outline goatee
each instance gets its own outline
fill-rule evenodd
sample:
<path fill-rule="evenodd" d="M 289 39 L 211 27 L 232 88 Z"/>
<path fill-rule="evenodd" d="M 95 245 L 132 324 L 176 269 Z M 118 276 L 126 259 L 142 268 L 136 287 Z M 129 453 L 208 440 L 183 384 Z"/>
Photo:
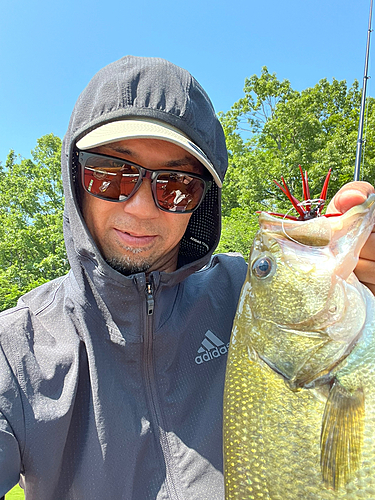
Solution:
<path fill-rule="evenodd" d="M 105 259 L 108 265 L 123 275 L 128 276 L 138 273 L 143 272 L 147 272 L 151 266 L 151 263 L 147 261 L 137 262 L 131 261 L 131 259 L 124 257 L 121 259 L 113 257 L 109 259 Z"/>

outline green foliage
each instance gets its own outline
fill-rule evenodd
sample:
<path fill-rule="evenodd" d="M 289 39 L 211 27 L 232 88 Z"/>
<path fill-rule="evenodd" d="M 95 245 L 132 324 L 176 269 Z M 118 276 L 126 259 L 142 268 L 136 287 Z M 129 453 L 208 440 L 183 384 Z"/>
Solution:
<path fill-rule="evenodd" d="M 218 251 L 239 251 L 245 255 L 249 253 L 252 239 L 257 229 L 256 219 L 253 214 L 258 210 L 285 213 L 291 210 L 291 204 L 273 182 L 284 177 L 292 192 L 298 199 L 302 199 L 302 186 L 298 165 L 308 172 L 312 197 L 319 196 L 326 173 L 332 167 L 329 196 L 333 195 L 342 185 L 352 180 L 354 168 L 361 93 L 356 80 L 349 89 L 346 82 L 333 79 L 332 84 L 324 78 L 311 88 L 299 92 L 292 89 L 288 79 L 280 82 L 274 74 L 270 74 L 264 66 L 260 77 L 254 75 L 245 81 L 244 96 L 226 113 L 219 115 L 226 135 L 229 152 L 229 170 L 223 190 L 223 231 Z M 367 109 L 366 145 L 361 178 L 373 184 L 375 177 L 375 146 L 374 138 L 375 100 L 369 97 Z"/>
<path fill-rule="evenodd" d="M 232 251 L 240 252 L 246 259 L 250 249 L 249 242 L 251 242 L 258 228 L 258 215 L 242 208 L 233 208 L 230 217 L 223 217 L 222 228 L 222 236 L 220 242 L 220 252 L 234 252 Z"/>
<path fill-rule="evenodd" d="M 61 140 L 52 133 L 38 140 L 36 148 L 32 152 L 32 159 L 18 159 L 13 150 L 9 153 L 5 166 L 0 166 L 0 215 L 1 219 L 0 230 L 0 310 L 13 306 L 20 295 L 43 283 L 66 273 L 68 268 L 62 232 L 63 193 L 60 169 Z"/>
<path fill-rule="evenodd" d="M 282 213 L 292 212 L 290 203 L 272 181 L 284 177 L 295 196 L 302 200 L 301 180 L 298 165 L 308 172 L 312 197 L 319 196 L 327 170 L 332 168 L 329 196 L 333 195 L 342 185 L 353 178 L 361 93 L 356 80 L 349 89 L 346 82 L 321 80 L 313 87 L 300 92 L 293 90 L 288 80 L 280 81 L 264 67 L 260 76 L 255 75 L 245 80 L 244 95 L 228 112 L 219 115 L 226 135 L 230 164 L 223 190 L 223 227 L 222 236 L 217 252 L 237 251 L 247 256 L 257 228 L 257 211 L 261 210 Z M 60 139 L 50 134 L 39 139 L 30 159 L 18 159 L 12 150 L 4 167 L 0 166 L 0 310 L 14 305 L 19 296 L 36 286 L 67 272 L 68 266 L 62 234 L 63 194 L 60 173 Z M 374 184 L 375 174 L 375 100 L 370 97 L 367 101 L 364 154 L 364 160 L 361 168 L 362 179 Z"/>

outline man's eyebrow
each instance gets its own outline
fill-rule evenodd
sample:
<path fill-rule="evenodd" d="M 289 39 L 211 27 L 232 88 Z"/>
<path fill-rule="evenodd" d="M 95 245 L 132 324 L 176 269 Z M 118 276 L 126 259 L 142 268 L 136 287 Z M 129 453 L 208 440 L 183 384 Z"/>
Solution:
<path fill-rule="evenodd" d="M 109 144 L 108 147 L 109 148 L 114 151 L 132 156 L 137 156 L 132 151 L 124 147 L 120 146 L 113 146 Z"/>
<path fill-rule="evenodd" d="M 199 161 L 187 156 L 183 158 L 176 160 L 172 160 L 165 163 L 165 166 L 170 168 L 187 166 L 191 166 L 197 173 L 201 173 L 203 168 Z"/>

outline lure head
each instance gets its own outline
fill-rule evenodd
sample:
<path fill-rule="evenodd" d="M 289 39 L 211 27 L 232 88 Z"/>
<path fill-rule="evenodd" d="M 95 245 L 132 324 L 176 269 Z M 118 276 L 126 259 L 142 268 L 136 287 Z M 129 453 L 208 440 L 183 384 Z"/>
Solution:
<path fill-rule="evenodd" d="M 298 216 L 288 215 L 289 214 L 269 213 L 272 215 L 279 216 L 291 220 L 306 221 L 322 216 L 322 211 L 326 202 L 329 182 L 331 173 L 331 169 L 330 168 L 327 174 L 319 198 L 311 200 L 307 171 L 303 172 L 300 164 L 299 167 L 302 179 L 302 185 L 304 201 L 300 202 L 294 195 L 292 195 L 283 177 L 281 179 L 283 185 L 274 180 L 275 183 L 290 201 Z"/>

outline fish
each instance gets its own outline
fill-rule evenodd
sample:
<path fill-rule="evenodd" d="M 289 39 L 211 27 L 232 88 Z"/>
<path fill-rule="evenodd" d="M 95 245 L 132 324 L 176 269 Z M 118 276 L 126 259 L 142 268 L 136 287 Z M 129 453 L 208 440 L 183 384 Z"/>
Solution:
<path fill-rule="evenodd" d="M 241 293 L 231 335 L 225 381 L 223 426 L 225 493 L 226 500 L 290 500 L 375 499 L 375 298 L 368 288 L 360 283 L 353 272 L 361 249 L 373 228 L 375 220 L 375 194 L 371 194 L 365 202 L 336 217 L 316 217 L 309 220 L 291 220 L 262 212 L 259 217 L 259 230 L 254 239 L 250 253 L 248 271 Z"/>

